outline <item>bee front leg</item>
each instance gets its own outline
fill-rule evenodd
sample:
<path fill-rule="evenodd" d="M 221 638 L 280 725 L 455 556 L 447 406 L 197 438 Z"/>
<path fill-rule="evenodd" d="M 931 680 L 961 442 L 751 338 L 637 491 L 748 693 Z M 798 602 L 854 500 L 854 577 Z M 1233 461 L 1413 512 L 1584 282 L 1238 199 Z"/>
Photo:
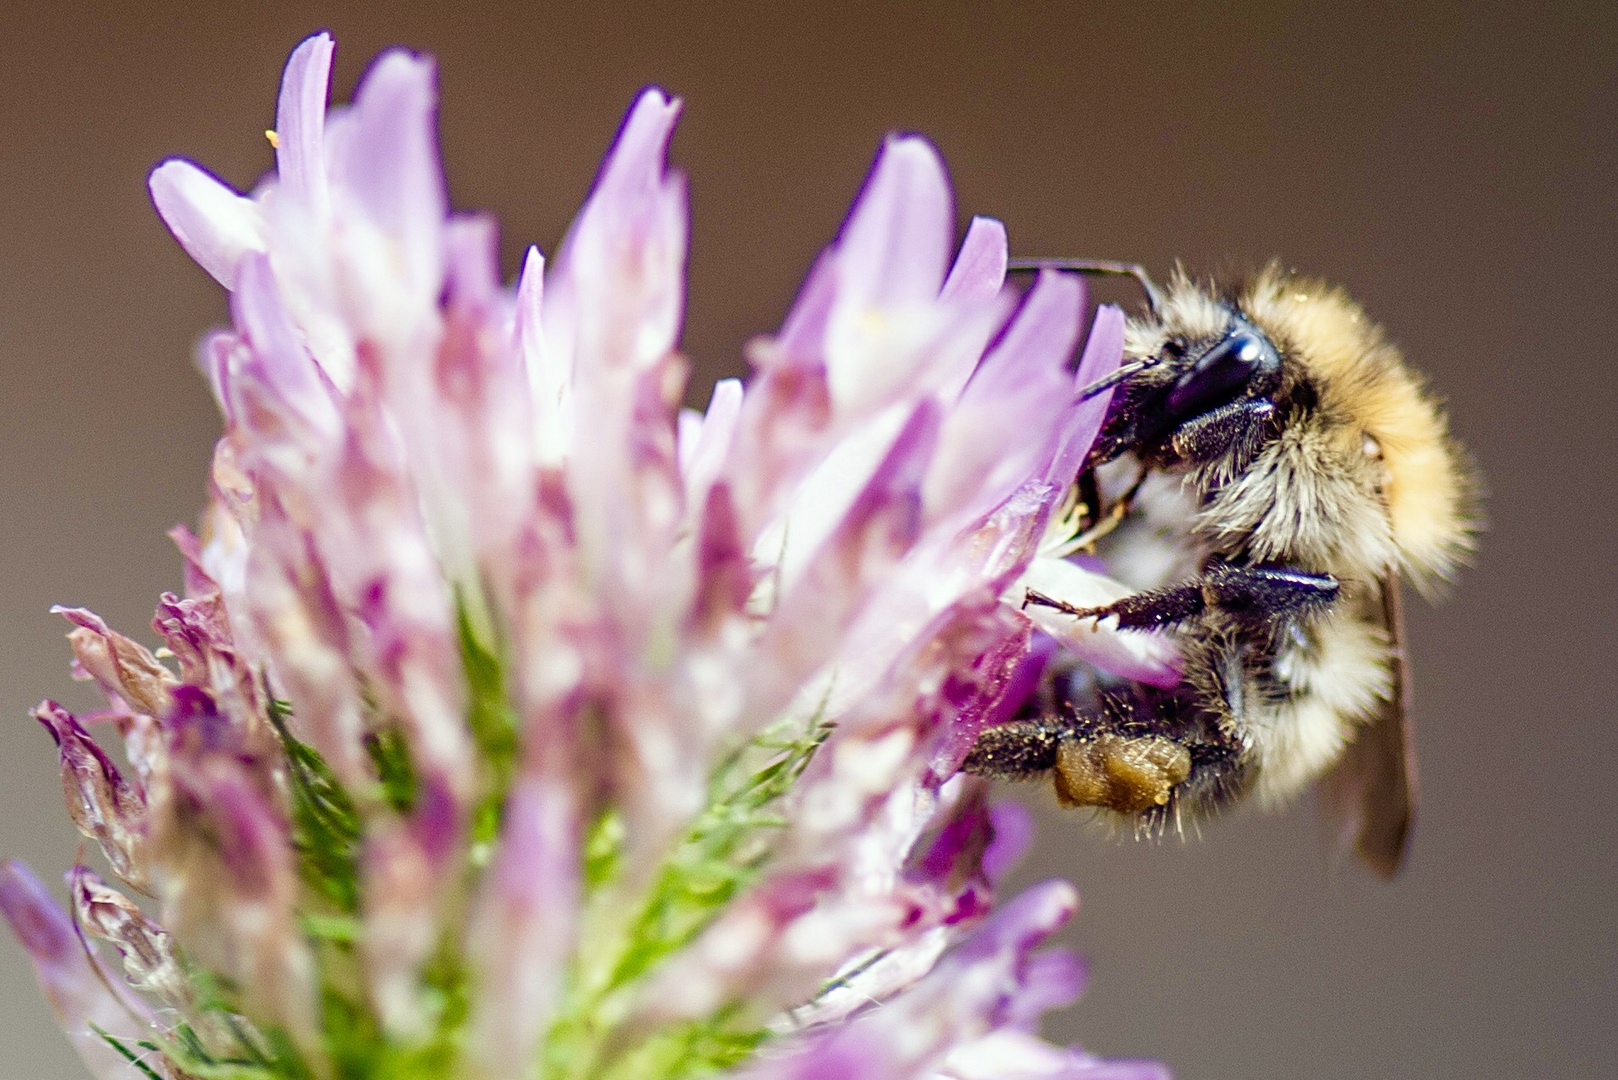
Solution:
<path fill-rule="evenodd" d="M 1179 461 L 1200 465 L 1224 460 L 1233 471 L 1244 468 L 1262 445 L 1265 433 L 1275 419 L 1276 405 L 1266 398 L 1249 398 L 1223 405 L 1193 418 L 1173 429 L 1166 446 Z"/>

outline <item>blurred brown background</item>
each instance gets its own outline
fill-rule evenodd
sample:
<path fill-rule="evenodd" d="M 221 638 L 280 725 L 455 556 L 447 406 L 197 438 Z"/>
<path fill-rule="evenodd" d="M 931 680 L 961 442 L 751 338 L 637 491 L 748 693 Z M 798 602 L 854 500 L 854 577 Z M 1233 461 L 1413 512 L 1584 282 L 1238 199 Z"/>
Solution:
<path fill-rule="evenodd" d="M 1489 478 L 1491 532 L 1451 602 L 1412 617 L 1425 800 L 1410 869 L 1391 887 L 1326 865 L 1308 806 L 1286 815 L 1236 814 L 1190 845 L 1122 846 L 1051 810 L 1028 874 L 1071 874 L 1087 898 L 1070 938 L 1092 958 L 1091 994 L 1051 1028 L 1107 1054 L 1160 1056 L 1184 1078 L 1607 1077 L 1618 1071 L 1618 1012 L 1614 576 L 1614 286 L 1618 284 L 1618 19 L 1612 6 L 1208 4 L 1200 8 L 1029 3 L 964 7 L 593 5 L 524 3 L 19 5 L 0 8 L 0 762 L 0 851 L 54 875 L 74 853 L 48 738 L 25 713 L 44 694 L 82 702 L 50 602 L 90 604 L 126 630 L 145 627 L 157 593 L 180 582 L 164 530 L 196 511 L 217 419 L 189 360 L 193 341 L 224 314 L 219 290 L 185 259 L 149 211 L 143 176 L 165 154 L 192 155 L 242 187 L 267 167 L 275 88 L 286 52 L 311 29 L 336 31 L 340 98 L 378 48 L 404 42 L 441 58 L 443 139 L 454 201 L 501 216 L 508 270 L 529 240 L 554 248 L 636 88 L 660 81 L 688 102 L 673 154 L 691 176 L 694 232 L 686 345 L 707 381 L 738 370 L 741 342 L 778 321 L 813 253 L 833 234 L 885 131 L 921 130 L 951 162 L 961 210 L 1003 217 L 1018 252 L 1133 257 L 1163 273 L 1177 256 L 1200 268 L 1276 255 L 1347 284 L 1431 375 Z M 0 945 L 0 1072 L 45 1080 L 81 1076 L 10 940 Z"/>

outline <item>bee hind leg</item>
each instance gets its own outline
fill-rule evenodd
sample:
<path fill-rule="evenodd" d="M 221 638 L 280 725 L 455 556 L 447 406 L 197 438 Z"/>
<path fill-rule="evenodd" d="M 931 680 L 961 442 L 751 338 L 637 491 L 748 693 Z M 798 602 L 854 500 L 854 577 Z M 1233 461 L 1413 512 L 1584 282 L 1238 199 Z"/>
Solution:
<path fill-rule="evenodd" d="M 1043 720 L 1018 719 L 983 729 L 962 765 L 962 772 L 1005 780 L 1031 779 L 1048 773 L 1056 764 L 1059 743 L 1065 734 L 1062 728 Z"/>
<path fill-rule="evenodd" d="M 1003 779 L 1026 779 L 1051 773 L 1058 799 L 1064 805 L 1102 807 L 1126 814 L 1138 814 L 1169 804 L 1175 787 L 1192 774 L 1193 752 L 1176 738 L 1148 731 L 1130 720 L 1131 709 L 1125 701 L 1107 700 L 1098 713 L 1077 713 L 1055 718 L 1013 720 L 984 730 L 963 764 L 963 772 Z"/>

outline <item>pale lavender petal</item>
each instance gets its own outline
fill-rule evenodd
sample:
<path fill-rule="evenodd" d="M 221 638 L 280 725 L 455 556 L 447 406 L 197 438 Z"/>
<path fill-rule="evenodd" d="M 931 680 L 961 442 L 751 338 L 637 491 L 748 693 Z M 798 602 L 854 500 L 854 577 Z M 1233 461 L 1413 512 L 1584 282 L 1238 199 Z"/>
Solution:
<path fill-rule="evenodd" d="M 689 626 L 705 638 L 715 638 L 730 620 L 743 614 L 756 579 L 739 532 L 739 524 L 729 486 L 719 482 L 709 487 L 698 522 L 696 584 L 691 605 Z"/>
<path fill-rule="evenodd" d="M 187 254 L 226 288 L 234 288 L 238 262 L 247 252 L 264 251 L 265 243 L 260 213 L 254 203 L 193 163 L 180 159 L 171 159 L 158 165 L 149 176 L 149 190 L 157 211 Z"/>
<path fill-rule="evenodd" d="M 1086 401 L 1075 402 L 1063 423 L 1063 436 L 1046 476 L 1051 482 L 1065 486 L 1076 476 L 1103 422 L 1114 391 L 1108 390 Z M 1079 390 L 1108 375 L 1118 367 L 1122 357 L 1125 321 L 1122 311 L 1114 305 L 1103 305 L 1097 310 L 1074 381 L 1075 390 Z"/>
<path fill-rule="evenodd" d="M 415 295 L 430 304 L 436 297 L 443 267 L 443 226 L 448 211 L 434 125 L 437 101 L 434 62 L 401 50 L 393 50 L 377 58 L 357 88 L 348 128 L 334 146 L 333 171 L 344 191 L 357 201 L 359 208 L 395 245 L 390 254 L 403 272 L 402 283 Z"/>
<path fill-rule="evenodd" d="M 1021 974 L 1023 985 L 1021 992 L 1010 1002 L 1003 1015 L 1006 1025 L 1034 1032 L 1046 1012 L 1068 1006 L 1079 998 L 1087 982 L 1087 968 L 1083 961 L 1071 952 L 1054 950 L 1032 955 L 1025 961 Z"/>
<path fill-rule="evenodd" d="M 92 1075 L 99 1080 L 128 1080 L 134 1074 L 126 1060 L 97 1033 L 98 1029 L 130 1043 L 159 1034 L 145 1011 L 132 998 L 122 999 L 114 993 L 115 978 L 90 956 L 67 914 L 59 907 L 42 884 L 23 864 L 12 862 L 0 871 L 0 911 L 29 955 L 39 981 L 59 1021 Z"/>
<path fill-rule="evenodd" d="M 939 297 L 953 232 L 950 194 L 942 163 L 932 146 L 919 138 L 893 138 L 887 142 L 836 246 L 832 266 L 838 293 L 826 325 L 823 347 L 828 383 L 838 418 L 846 423 L 896 403 L 905 405 L 928 393 L 949 399 L 966 380 L 1001 321 L 1009 300 L 943 301 Z"/>
<path fill-rule="evenodd" d="M 581 378 L 599 378 L 593 365 L 641 371 L 658 362 L 674 347 L 683 314 L 687 227 L 684 177 L 665 168 L 666 151 L 681 104 L 654 87 L 641 93 L 627 118 L 590 197 L 564 243 L 558 260 L 562 274 L 560 301 L 572 304 L 579 317 L 577 347 L 591 362 L 580 371 Z"/>
<path fill-rule="evenodd" d="M 1042 274 L 1000 342 L 982 362 L 946 419 L 939 449 L 924 494 L 928 516 L 932 520 L 963 521 L 978 517 L 1007 499 L 1015 489 L 1042 474 L 1058 435 L 1057 421 L 1067 407 L 1066 395 L 1069 379 L 1065 365 L 1077 339 L 1083 302 L 1082 285 L 1071 275 Z"/>
<path fill-rule="evenodd" d="M 836 267 L 836 251 L 834 247 L 820 253 L 810 270 L 773 344 L 774 348 L 761 353 L 756 348 L 751 355 L 756 365 L 760 358 L 769 359 L 769 366 L 784 364 L 796 366 L 823 367 L 825 362 L 823 347 L 831 313 L 840 296 Z"/>
<path fill-rule="evenodd" d="M 720 474 L 734 437 L 744 398 L 741 380 L 725 379 L 716 382 L 696 440 L 690 451 L 689 462 L 682 465 L 688 505 L 701 506 L 708 489 Z"/>
<path fill-rule="evenodd" d="M 488 308 L 497 303 L 500 293 L 498 235 L 497 223 L 492 217 L 482 214 L 458 214 L 451 217 L 445 227 L 446 268 L 445 281 L 447 302 L 452 307 L 475 310 Z"/>
<path fill-rule="evenodd" d="M 682 475 L 688 475 L 692 459 L 701 437 L 704 420 L 704 414 L 692 408 L 682 408 L 677 417 L 676 440 L 678 464 Z"/>
<path fill-rule="evenodd" d="M 272 435 L 276 431 L 269 416 L 255 415 L 258 409 L 279 410 L 273 420 L 318 434 L 328 434 L 336 429 L 337 417 L 330 387 L 304 345 L 294 321 L 287 311 L 267 256 L 252 254 L 241 260 L 232 301 L 232 317 L 252 349 L 243 369 L 233 374 L 233 383 L 242 394 L 259 391 L 251 405 L 238 401 L 234 408 L 254 426 L 270 423 Z"/>
<path fill-rule="evenodd" d="M 419 781 L 417 802 L 408 820 L 389 822 L 369 836 L 362 866 L 363 920 L 361 947 L 372 1004 L 389 1036 L 408 1039 L 423 1035 L 426 1013 L 420 989 L 421 968 L 440 940 L 440 922 L 448 888 L 461 867 L 465 823 L 447 783 L 431 775 Z"/>
<path fill-rule="evenodd" d="M 1065 367 L 1078 338 L 1085 297 L 1082 281 L 1074 275 L 1042 270 L 1003 336 L 976 371 L 963 392 L 962 404 L 1015 396 L 1033 382 L 1042 394 L 1071 380 Z"/>
<path fill-rule="evenodd" d="M 819 550 L 888 456 L 916 405 L 892 407 L 846 433 L 791 493 L 784 514 L 775 520 L 753 541 L 753 555 L 762 565 L 770 567 L 777 588 L 783 591 L 793 588 L 812 555 Z"/>
<path fill-rule="evenodd" d="M 324 215 L 329 209 L 324 133 L 327 95 L 334 44 L 329 34 L 322 32 L 308 38 L 292 52 L 284 72 L 277 112 L 277 172 L 282 191 L 303 203 L 317 215 Z"/>
<path fill-rule="evenodd" d="M 474 903 L 473 940 L 469 949 L 481 991 L 472 1021 L 474 1052 L 493 1076 L 503 1064 L 533 1060 L 538 1040 L 550 1023 L 558 1002 L 566 962 L 574 945 L 580 892 L 579 831 L 576 808 L 569 792 L 552 778 L 532 776 L 518 780 L 508 798 L 499 849 L 483 883 L 482 897 Z"/>
<path fill-rule="evenodd" d="M 808 1080 L 831 1076 L 896 1080 L 935 1074 L 955 1046 L 978 1039 L 1002 1027 L 1024 994 L 1049 995 L 1043 983 L 1052 973 L 1048 967 L 1030 963 L 1030 952 L 1068 919 L 1077 906 L 1077 895 L 1066 882 L 1049 881 L 1030 889 L 999 910 L 965 942 L 944 956 L 932 972 L 910 989 L 838 1027 L 801 1036 L 801 1049 L 785 1049 L 740 1074 L 750 1080 Z"/>
<path fill-rule="evenodd" d="M 545 318 L 545 258 L 536 248 L 530 247 L 527 251 L 517 287 L 515 323 L 515 345 L 527 374 L 533 405 L 533 429 L 539 464 L 552 467 L 560 465 L 573 440 L 572 393 L 573 371 L 570 352 L 553 339 Z"/>
<path fill-rule="evenodd" d="M 992 218 L 974 215 L 953 266 L 941 290 L 941 298 L 947 300 L 988 299 L 997 294 L 1004 285 L 1008 261 L 1007 235 L 1003 223 Z"/>
<path fill-rule="evenodd" d="M 162 917 L 193 958 L 239 981 L 251 1005 L 304 1041 L 316 1031 L 313 960 L 295 917 L 300 889 L 290 826 L 278 809 L 264 760 L 238 752 L 234 725 L 216 713 L 206 693 L 182 686 L 174 696 L 172 747 L 175 758 L 163 799 L 153 802 L 152 844 L 164 901 Z"/>
<path fill-rule="evenodd" d="M 1053 637 L 1042 632 L 1031 634 L 1029 650 L 1018 661 L 1000 698 L 984 717 L 983 726 L 987 727 L 1011 719 L 1015 712 L 1028 702 L 1041 684 L 1049 662 L 1061 648 Z"/>
<path fill-rule="evenodd" d="M 280 692 L 291 706 L 295 731 L 315 748 L 342 781 L 359 791 L 369 783 L 370 773 L 363 743 L 366 726 L 362 700 L 352 678 L 353 654 L 348 621 L 335 596 L 327 569 L 319 558 L 312 540 L 277 511 L 261 520 L 249 560 L 246 616 L 255 623 L 260 637 L 275 659 Z"/>
<path fill-rule="evenodd" d="M 838 242 L 837 267 L 839 302 L 860 307 L 900 307 L 931 302 L 938 297 L 948 263 L 953 220 L 952 197 L 942 161 L 930 143 L 918 137 L 891 137 L 883 148 Z"/>
<path fill-rule="evenodd" d="M 803 680 L 831 656 L 839 639 L 871 590 L 913 545 L 920 531 L 920 486 L 937 441 L 939 409 L 925 400 L 910 414 L 881 463 L 830 536 L 809 556 L 801 576 L 782 598 L 759 649 L 772 660 L 752 676 L 759 682 L 758 714 L 767 716 L 788 700 Z"/>
<path fill-rule="evenodd" d="M 952 1049 L 939 1072 L 932 1075 L 939 1080 L 1171 1080 L 1171 1073 L 1165 1066 L 1151 1061 L 1101 1059 L 1075 1048 L 1056 1047 L 1025 1031 L 1007 1027 Z"/>
<path fill-rule="evenodd" d="M 999 881 L 1027 852 L 1034 839 L 1035 825 L 1032 813 L 1023 804 L 1012 802 L 1001 802 L 990 807 L 991 841 L 982 856 L 983 873 L 992 881 Z"/>
<path fill-rule="evenodd" d="M 207 335 L 199 342 L 196 352 L 196 364 L 208 380 L 216 404 L 223 414 L 227 428 L 236 426 L 239 420 L 234 408 L 231 381 L 231 371 L 242 363 L 244 346 L 239 337 L 227 331 L 216 331 Z"/>

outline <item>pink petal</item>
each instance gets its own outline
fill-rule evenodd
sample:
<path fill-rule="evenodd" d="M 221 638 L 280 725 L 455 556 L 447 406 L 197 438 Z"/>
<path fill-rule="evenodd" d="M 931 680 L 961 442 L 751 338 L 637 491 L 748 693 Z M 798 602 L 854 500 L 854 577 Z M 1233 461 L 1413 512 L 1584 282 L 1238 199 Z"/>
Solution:
<path fill-rule="evenodd" d="M 1113 394 L 1111 389 L 1086 401 L 1074 402 L 1063 424 L 1064 434 L 1046 477 L 1053 483 L 1065 486 L 1072 483 L 1100 428 Z M 1122 357 L 1125 323 L 1123 312 L 1114 305 L 1103 305 L 1097 310 L 1074 381 L 1076 391 L 1108 375 L 1118 367 Z"/>
<path fill-rule="evenodd" d="M 1077 895 L 1065 881 L 1047 881 L 1028 890 L 994 913 L 983 927 L 950 953 L 918 984 L 846 1023 L 803 1036 L 797 1049 L 786 1046 L 739 1074 L 749 1080 L 813 1080 L 834 1076 L 859 1080 L 895 1080 L 932 1075 L 953 1048 L 992 1033 L 1018 1014 L 1024 997 L 1044 1003 L 1052 997 L 1051 977 L 1063 974 L 1051 966 L 1031 962 L 1031 952 L 1070 917 L 1077 905 Z"/>
<path fill-rule="evenodd" d="M 311 538 L 297 529 L 281 512 L 266 515 L 255 534 L 248 566 L 247 611 L 243 613 L 255 626 L 274 660 L 279 691 L 292 706 L 294 730 L 314 747 L 343 782 L 360 791 L 372 780 L 363 740 L 366 726 L 363 705 L 353 680 L 353 655 L 347 618 L 333 592 L 328 570 L 319 558 Z"/>
<path fill-rule="evenodd" d="M 715 384 L 707 411 L 703 417 L 690 447 L 688 460 L 682 461 L 688 506 L 700 506 L 723 467 L 735 433 L 744 398 L 742 383 L 737 379 L 723 379 Z M 686 445 L 681 444 L 682 460 L 687 455 Z"/>
<path fill-rule="evenodd" d="M 265 250 L 261 219 L 256 205 L 192 162 L 172 158 L 155 167 L 149 178 L 149 190 L 157 211 L 187 254 L 226 288 L 234 288 L 237 264 L 245 253 Z"/>
<path fill-rule="evenodd" d="M 436 300 L 443 267 L 443 228 L 448 209 L 434 126 L 437 101 L 433 61 L 395 49 L 377 58 L 359 85 L 343 138 L 333 145 L 333 171 L 346 192 L 356 200 L 360 209 L 396 246 L 390 254 L 397 260 L 413 296 Z"/>
<path fill-rule="evenodd" d="M 805 678 L 834 654 L 841 637 L 869 594 L 917 540 L 920 528 L 920 488 L 924 471 L 936 445 L 940 410 L 931 401 L 924 401 L 911 412 L 882 461 L 829 536 L 808 557 L 801 575 L 782 598 L 760 647 L 772 660 L 753 674 L 761 680 L 763 696 L 755 715 L 769 715 L 787 700 Z"/>
<path fill-rule="evenodd" d="M 683 314 L 687 224 L 687 205 L 684 177 L 665 168 L 666 151 L 681 105 L 657 88 L 649 88 L 637 99 L 602 170 L 596 186 L 564 244 L 560 257 L 564 291 L 575 305 L 581 378 L 599 378 L 596 365 L 642 371 L 661 361 L 676 343 Z"/>
<path fill-rule="evenodd" d="M 682 103 L 655 86 L 642 91 L 628 113 L 598 178 L 591 201 L 600 206 L 603 216 L 611 218 L 621 211 L 630 211 L 630 220 L 637 216 L 646 199 L 654 197 L 663 190 L 665 173 L 664 164 L 668 146 Z"/>
<path fill-rule="evenodd" d="M 1053 1046 L 1024 1031 L 1006 1028 L 952 1049 L 935 1080 L 1172 1080 L 1169 1070 L 1159 1063 L 1139 1060 L 1105 1060 L 1086 1053 L 1077 1048 Z"/>
<path fill-rule="evenodd" d="M 252 253 L 241 261 L 231 304 L 234 320 L 252 349 L 244 370 L 234 374 L 239 390 L 246 394 L 257 388 L 268 394 L 255 404 L 280 412 L 278 421 L 318 432 L 332 432 L 338 423 L 331 390 L 305 347 L 295 322 L 286 309 L 267 256 Z M 255 412 L 244 403 L 235 407 L 248 418 Z M 255 426 L 265 423 L 265 417 L 254 417 Z"/>
<path fill-rule="evenodd" d="M 977 517 L 1005 500 L 1017 488 L 1042 476 L 1059 433 L 1058 422 L 1066 409 L 1067 361 L 1077 339 L 1083 303 L 1082 287 L 1072 275 L 1043 274 L 1004 335 L 967 384 L 956 407 L 947 415 L 937 460 L 929 474 L 926 491 L 927 516 L 932 521 Z"/>
<path fill-rule="evenodd" d="M 939 295 L 946 300 L 986 300 L 996 295 L 1004 285 L 1008 260 L 1007 236 L 1004 225 L 995 219 L 975 215 L 971 222 L 956 259 Z"/>
<path fill-rule="evenodd" d="M 1085 299 L 1083 284 L 1076 275 L 1042 271 L 1000 341 L 979 366 L 963 393 L 963 403 L 1013 396 L 1031 381 L 1037 383 L 1044 394 L 1059 381 L 1067 383 L 1066 364 L 1077 342 Z"/>
<path fill-rule="evenodd" d="M 839 296 L 834 245 L 819 255 L 808 273 L 768 355 L 770 366 L 780 365 L 819 368 L 825 365 L 824 342 L 829 320 Z"/>
<path fill-rule="evenodd" d="M 557 1005 L 564 969 L 575 940 L 580 884 L 578 821 L 570 797 L 549 779 L 523 778 L 514 785 L 505 805 L 504 824 L 494 862 L 483 878 L 483 894 L 474 904 L 471 960 L 479 972 L 480 993 L 472 1022 L 473 1051 L 494 1076 L 510 1062 L 532 1061 L 538 1041 L 547 1028 Z"/>
<path fill-rule="evenodd" d="M 127 1061 L 96 1032 L 97 1028 L 129 1043 L 159 1034 L 149 1017 L 132 999 L 125 1001 L 114 995 L 115 978 L 93 959 L 69 919 L 37 878 L 23 864 L 12 862 L 0 871 L 0 911 L 29 955 L 39 981 L 57 1017 L 91 1074 L 99 1080 L 127 1080 L 134 1073 Z"/>
<path fill-rule="evenodd" d="M 282 190 L 305 205 L 321 218 L 329 209 L 324 132 L 328 87 L 334 44 L 329 34 L 321 32 L 303 41 L 291 54 L 284 72 L 276 119 L 277 147 L 277 172 Z"/>
<path fill-rule="evenodd" d="M 953 201 L 943 163 L 932 145 L 919 137 L 889 137 L 838 240 L 837 270 L 840 302 L 862 307 L 893 307 L 929 303 L 939 296 L 949 258 L 949 243 L 953 228 Z"/>
<path fill-rule="evenodd" d="M 498 235 L 497 224 L 493 218 L 482 214 L 458 214 L 451 217 L 445 229 L 446 257 L 446 289 L 451 306 L 482 308 L 494 305 L 500 293 Z"/>
<path fill-rule="evenodd" d="M 572 313 L 552 309 L 557 321 L 566 321 L 569 347 L 561 347 L 556 332 L 559 328 L 547 324 L 544 281 L 546 260 L 537 248 L 529 247 L 518 282 L 514 333 L 517 348 L 527 375 L 533 406 L 533 429 L 539 463 L 548 466 L 560 465 L 573 440 L 571 324 L 561 317 Z"/>
<path fill-rule="evenodd" d="M 361 876 L 364 904 L 361 949 L 371 1000 L 389 1037 L 406 1039 L 422 1034 L 421 967 L 440 940 L 441 906 L 461 867 L 466 824 L 446 783 L 429 776 L 420 781 L 417 802 L 408 820 L 388 822 L 368 835 Z"/>

